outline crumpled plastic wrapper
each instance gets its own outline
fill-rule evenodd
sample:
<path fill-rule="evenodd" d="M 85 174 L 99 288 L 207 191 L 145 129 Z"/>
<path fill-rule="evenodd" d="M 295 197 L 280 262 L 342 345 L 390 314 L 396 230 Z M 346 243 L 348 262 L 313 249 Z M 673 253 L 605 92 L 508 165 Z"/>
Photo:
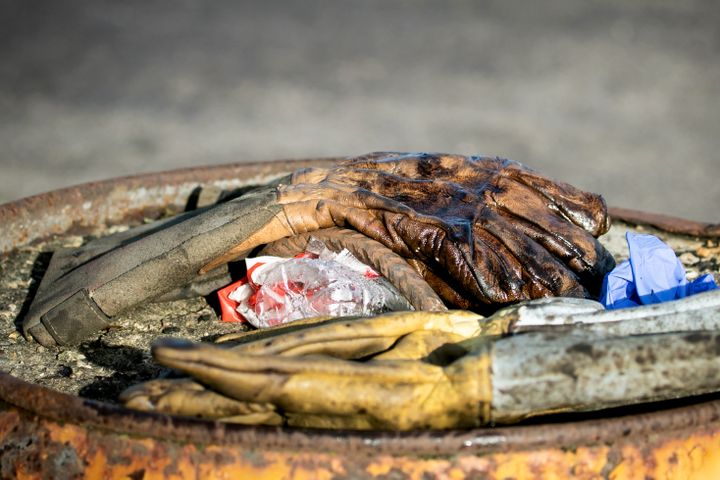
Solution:
<path fill-rule="evenodd" d="M 248 273 L 245 278 L 219 291 L 224 321 L 246 321 L 259 329 L 287 323 L 300 319 L 321 316 L 370 316 L 389 311 L 413 310 L 412 306 L 389 281 L 358 260 L 347 249 L 335 254 L 318 241 L 311 239 L 306 252 L 291 259 L 276 257 L 259 257 L 245 260 Z"/>

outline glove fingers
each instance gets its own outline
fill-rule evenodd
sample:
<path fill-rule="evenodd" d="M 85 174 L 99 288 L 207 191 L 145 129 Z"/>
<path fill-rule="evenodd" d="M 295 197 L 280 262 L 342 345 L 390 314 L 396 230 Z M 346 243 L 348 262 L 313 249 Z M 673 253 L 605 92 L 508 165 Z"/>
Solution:
<path fill-rule="evenodd" d="M 383 224 L 382 217 L 385 213 L 392 213 L 419 218 L 428 223 L 444 225 L 443 221 L 435 217 L 420 214 L 405 204 L 391 198 L 361 188 L 325 182 L 319 185 L 293 185 L 282 188 L 278 195 L 278 201 L 283 207 L 283 220 L 294 235 L 329 227 L 350 225 L 376 240 L 385 236 L 386 228 Z M 271 243 L 269 239 L 265 243 Z"/>
<path fill-rule="evenodd" d="M 269 401 L 275 403 L 282 395 L 285 382 L 294 376 L 348 378 L 355 376 L 364 377 L 371 373 L 376 381 L 416 383 L 423 383 L 443 375 L 437 368 L 420 362 L 407 362 L 401 364 L 406 368 L 396 368 L 395 364 L 385 363 L 373 365 L 342 360 L 326 356 L 298 357 L 271 355 L 257 355 L 221 348 L 213 345 L 168 339 L 163 339 L 152 345 L 152 356 L 162 365 L 188 373 L 206 385 L 239 400 L 258 402 Z"/>
<path fill-rule="evenodd" d="M 547 207 L 547 198 L 540 196 L 537 191 L 517 181 L 505 178 L 498 182 L 499 189 L 491 195 L 498 207 L 498 212 L 507 218 L 508 222 L 540 244 L 565 263 L 575 272 L 582 275 L 600 276 L 605 273 L 609 254 L 588 231 L 569 222 Z"/>
<path fill-rule="evenodd" d="M 361 358 L 386 350 L 402 335 L 406 332 L 394 327 L 391 322 L 378 317 L 380 319 L 368 325 L 361 320 L 347 320 L 340 322 L 329 322 L 319 326 L 306 328 L 282 334 L 275 337 L 238 345 L 232 349 L 246 354 L 261 355 L 272 355 L 301 356 L 322 354 L 344 359 Z"/>
<path fill-rule="evenodd" d="M 478 322 L 483 318 L 476 314 L 463 311 L 441 312 L 416 312 L 394 312 L 368 318 L 348 319 L 327 322 L 280 334 L 271 338 L 266 338 L 236 346 L 233 350 L 247 354 L 264 355 L 304 356 L 309 355 L 322 354 L 345 359 L 366 357 L 388 349 L 399 339 L 414 332 L 429 330 L 454 334 L 464 338 L 473 335 L 478 329 Z"/>
<path fill-rule="evenodd" d="M 386 361 L 374 363 L 361 363 L 331 359 L 327 357 L 307 358 L 271 356 L 244 355 L 207 345 L 195 345 L 176 346 L 158 344 L 153 350 L 156 360 L 163 364 L 186 372 L 218 392 L 241 401 L 260 403 L 272 403 L 288 414 L 360 417 L 377 427 L 403 429 L 435 426 L 442 428 L 471 421 L 477 422 L 477 409 L 452 408 L 457 404 L 474 405 L 477 401 L 472 391 L 462 392 L 468 399 L 462 400 L 442 368 L 416 361 Z"/>
<path fill-rule="evenodd" d="M 589 256 L 596 258 L 595 263 L 589 263 L 582 259 L 567 254 L 566 243 L 548 234 L 535 225 L 521 221 L 515 217 L 506 215 L 511 218 L 516 229 L 535 241 L 551 252 L 567 266 L 588 289 L 599 288 L 605 274 L 615 266 L 615 261 L 611 254 L 598 241 L 594 241 L 594 248 Z M 506 216 L 505 211 L 502 216 Z"/>
<path fill-rule="evenodd" d="M 296 207 L 300 212 L 314 211 L 322 222 L 313 226 L 345 225 L 350 226 L 371 238 L 378 241 L 397 253 L 408 258 L 417 258 L 429 265 L 433 264 L 447 272 L 447 276 L 456 280 L 464 290 L 479 298 L 481 303 L 504 303 L 516 297 L 506 294 L 503 289 L 512 287 L 517 281 L 508 283 L 506 279 L 520 275 L 520 267 L 506 255 L 499 254 L 490 245 L 473 258 L 461 248 L 463 244 L 467 250 L 472 237 L 471 226 L 466 220 L 452 228 L 436 217 L 418 214 L 406 207 L 385 209 L 386 204 L 394 207 L 393 201 L 364 191 L 363 203 L 372 205 L 372 209 L 351 206 L 356 199 L 346 203 L 347 197 L 336 196 L 333 200 L 318 201 L 312 209 L 300 204 L 285 205 L 287 215 L 293 225 L 300 224 L 293 213 Z M 501 272 L 499 275 L 478 275 L 477 271 Z M 492 238 L 493 247 L 502 245 Z M 286 197 L 281 201 L 289 202 L 293 197 Z M 448 240 L 448 232 L 452 232 L 452 240 Z"/>
<path fill-rule="evenodd" d="M 544 180 L 511 161 L 436 155 L 394 156 L 386 161 L 357 161 L 329 172 L 323 183 L 355 185 L 378 192 L 379 196 L 364 190 L 358 191 L 350 202 L 340 194 L 323 204 L 338 225 L 338 217 L 346 224 L 381 242 L 403 256 L 418 259 L 432 268 L 435 263 L 448 270 L 449 277 L 458 280 L 463 290 L 479 297 L 482 303 L 502 303 L 561 293 L 580 295 L 585 291 L 577 286 L 578 280 L 574 275 L 569 275 L 550 252 L 558 256 L 578 272 L 590 270 L 601 249 L 593 238 L 548 208 L 548 199 L 540 192 L 515 179 L 526 173 L 529 177 Z M 458 185 L 475 187 L 485 197 L 492 198 L 499 208 L 507 210 L 517 216 L 517 223 L 528 222 L 542 230 L 536 231 L 526 225 L 517 226 L 503 220 L 503 230 L 492 232 L 485 229 L 472 228 L 472 222 L 480 220 L 476 210 L 481 198 L 472 188 L 462 189 Z M 557 191 L 575 193 L 574 189 L 560 185 Z M 474 252 L 464 251 L 462 244 L 474 246 Z M 401 200 L 403 205 L 395 205 L 388 197 Z M 452 222 L 452 228 L 435 214 Z M 443 175 L 451 175 L 452 182 L 443 179 Z M 412 206 L 410 213 L 401 206 Z M 493 206 L 486 205 L 485 211 L 490 212 Z M 529 262 L 524 269 L 520 264 Z"/>
<path fill-rule="evenodd" d="M 563 216 L 576 225 L 589 232 L 592 236 L 597 237 L 607 232 L 610 226 L 610 220 L 607 214 L 607 207 L 602 196 L 588 192 L 583 191 L 563 182 L 558 182 L 526 169 L 509 169 L 509 176 L 541 193 Z"/>
<path fill-rule="evenodd" d="M 505 291 L 512 288 L 520 279 L 521 267 L 513 257 L 507 254 L 506 249 L 496 238 L 477 230 L 464 235 L 467 240 L 450 237 L 445 229 L 406 217 L 387 215 L 386 223 L 390 228 L 390 237 L 399 239 L 408 251 L 435 272 L 445 272 L 441 277 L 453 279 L 452 287 L 462 291 L 482 303 L 505 303 L 514 297 Z M 469 244 L 474 241 L 477 246 L 474 252 L 470 251 Z"/>
<path fill-rule="evenodd" d="M 518 296 L 510 301 L 525 300 L 550 296 L 585 296 L 586 292 L 579 282 L 578 277 L 541 245 L 517 229 L 508 220 L 494 212 L 487 210 L 481 229 L 497 238 L 513 256 L 518 262 L 522 269 L 522 278 L 512 293 Z"/>
<path fill-rule="evenodd" d="M 260 418 L 264 419 L 263 423 L 272 422 L 277 425 L 280 418 L 277 414 L 273 405 L 238 401 L 207 389 L 202 385 L 188 378 L 181 379 L 159 379 L 132 386 L 121 393 L 119 399 L 126 407 L 143 411 L 154 411 L 170 414 L 212 419 L 224 419 L 230 417 L 236 422 L 241 421 L 239 417 L 246 417 L 245 423 L 259 423 Z"/>
<path fill-rule="evenodd" d="M 575 287 L 578 278 L 567 275 L 549 253 L 555 255 L 577 272 L 590 279 L 603 273 L 612 262 L 609 256 L 592 236 L 574 225 L 573 221 L 587 227 L 598 216 L 604 218 L 604 204 L 600 197 L 580 191 L 568 185 L 555 183 L 509 160 L 429 154 L 407 154 L 379 160 L 379 155 L 348 161 L 341 167 L 327 172 L 323 183 L 353 185 L 376 192 L 384 199 L 391 198 L 411 207 L 410 214 L 397 206 L 390 212 L 385 207 L 393 202 L 375 202 L 378 211 L 370 215 L 355 204 L 344 210 L 344 222 L 409 258 L 416 257 L 431 268 L 438 263 L 453 270 L 448 276 L 459 281 L 465 291 L 479 296 L 484 303 L 502 303 L 560 292 L 579 294 L 585 290 Z M 476 220 L 478 204 L 494 208 L 494 202 L 509 221 L 503 222 L 508 229 L 491 233 L 470 226 Z M 550 266 L 550 272 L 544 274 L 537 261 L 524 269 L 528 279 L 523 279 L 523 270 L 517 263 L 533 257 L 523 254 L 523 249 L 541 256 L 541 266 Z M 470 255 L 461 247 L 472 243 L 476 251 Z M 344 199 L 336 197 L 342 205 L 348 205 Z M 507 232 L 516 232 L 510 239 Z"/>
<path fill-rule="evenodd" d="M 472 308 L 474 304 L 468 297 L 462 295 L 449 285 L 448 281 L 440 277 L 434 272 L 424 263 L 417 259 L 408 259 L 407 262 L 416 272 L 418 272 L 425 281 L 444 302 L 448 307 L 468 310 Z"/>

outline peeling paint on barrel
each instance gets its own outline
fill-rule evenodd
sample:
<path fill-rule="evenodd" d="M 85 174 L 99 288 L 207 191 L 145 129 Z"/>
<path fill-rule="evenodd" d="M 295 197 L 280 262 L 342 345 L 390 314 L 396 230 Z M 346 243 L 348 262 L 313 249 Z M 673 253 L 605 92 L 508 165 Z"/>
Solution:
<path fill-rule="evenodd" d="M 667 478 L 702 479 L 720 478 L 720 432 L 716 429 L 702 429 L 677 435 L 658 435 L 639 442 L 635 440 L 622 441 L 611 445 L 580 446 L 572 449 L 563 449 L 550 446 L 524 451 L 495 452 L 483 455 L 461 453 L 445 458 L 421 458 L 411 455 L 354 455 L 349 452 L 274 450 L 268 447 L 225 444 L 193 444 L 153 438 L 144 438 L 68 423 L 63 424 L 40 417 L 30 418 L 10 407 L 0 413 L 0 475 L 4 478 L 195 478 L 201 479 L 230 478 L 278 479 L 401 478 L 411 479 L 480 477 L 489 479 L 558 478 L 594 479 L 598 478 L 623 479 Z"/>

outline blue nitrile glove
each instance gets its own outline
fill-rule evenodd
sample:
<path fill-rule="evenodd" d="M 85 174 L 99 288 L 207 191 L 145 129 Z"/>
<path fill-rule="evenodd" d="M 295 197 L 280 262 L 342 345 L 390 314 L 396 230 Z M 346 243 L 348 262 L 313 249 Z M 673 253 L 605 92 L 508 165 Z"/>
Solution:
<path fill-rule="evenodd" d="M 613 309 L 658 303 L 674 300 L 717 288 L 713 275 L 707 274 L 691 282 L 687 282 L 685 269 L 671 248 L 654 236 L 628 232 L 626 236 L 630 253 L 629 260 L 620 264 L 605 277 L 602 288 L 600 300 L 607 309 Z"/>

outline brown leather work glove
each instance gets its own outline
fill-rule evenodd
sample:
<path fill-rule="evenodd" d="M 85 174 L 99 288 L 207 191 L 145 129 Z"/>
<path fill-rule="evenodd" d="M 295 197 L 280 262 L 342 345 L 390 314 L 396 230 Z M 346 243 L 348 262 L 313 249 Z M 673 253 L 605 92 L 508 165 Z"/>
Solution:
<path fill-rule="evenodd" d="M 494 158 L 436 154 L 374 153 L 349 160 L 332 169 L 311 169 L 295 172 L 290 185 L 279 187 L 278 202 L 285 206 L 284 234 L 290 235 L 338 225 L 350 227 L 382 243 L 405 258 L 413 259 L 420 273 L 428 279 L 450 305 L 463 307 L 502 304 L 548 296 L 585 296 L 598 289 L 605 273 L 613 268 L 614 260 L 595 238 L 608 230 L 609 224 L 605 203 L 601 196 L 579 190 L 567 184 L 553 181 L 513 161 Z M 242 245 L 210 265 L 216 265 L 232 258 L 243 250 Z"/>

